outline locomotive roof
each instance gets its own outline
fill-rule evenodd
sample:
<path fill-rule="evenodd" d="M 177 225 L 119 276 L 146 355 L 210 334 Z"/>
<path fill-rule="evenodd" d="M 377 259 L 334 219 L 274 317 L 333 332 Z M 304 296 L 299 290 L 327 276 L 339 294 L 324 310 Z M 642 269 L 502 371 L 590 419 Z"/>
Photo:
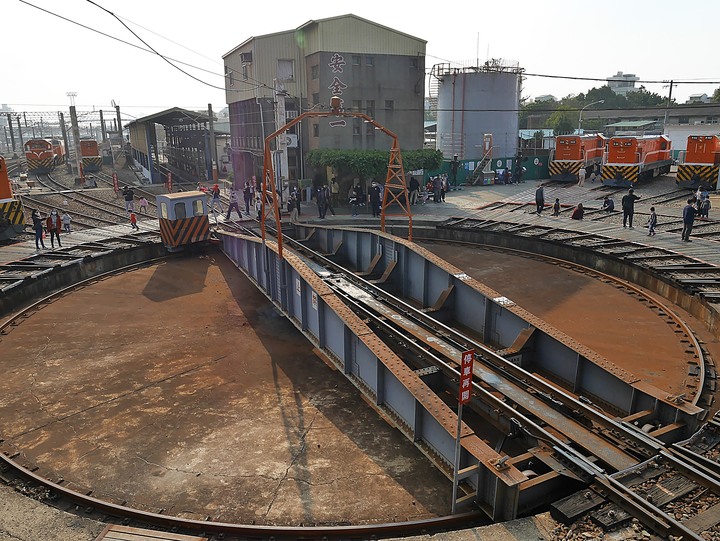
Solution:
<path fill-rule="evenodd" d="M 156 199 L 181 200 L 182 199 L 196 199 L 200 197 L 207 197 L 207 193 L 197 190 L 189 191 L 177 192 L 165 194 L 160 194 L 156 196 Z"/>

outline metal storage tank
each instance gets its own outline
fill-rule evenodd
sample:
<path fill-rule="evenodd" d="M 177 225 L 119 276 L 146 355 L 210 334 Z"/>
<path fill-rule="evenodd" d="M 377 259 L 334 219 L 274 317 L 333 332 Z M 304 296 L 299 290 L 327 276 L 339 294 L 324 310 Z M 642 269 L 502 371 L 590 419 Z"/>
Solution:
<path fill-rule="evenodd" d="M 522 69 L 516 64 L 510 64 L 491 60 L 481 66 L 469 67 L 453 67 L 449 64 L 437 64 L 432 68 L 430 85 L 431 95 L 436 92 L 437 102 L 437 131 L 436 148 L 442 151 L 445 158 L 450 160 L 455 153 L 462 159 L 481 159 L 483 154 L 483 140 L 485 134 L 492 134 L 493 148 L 492 158 L 514 157 L 518 149 L 518 127 Z"/>

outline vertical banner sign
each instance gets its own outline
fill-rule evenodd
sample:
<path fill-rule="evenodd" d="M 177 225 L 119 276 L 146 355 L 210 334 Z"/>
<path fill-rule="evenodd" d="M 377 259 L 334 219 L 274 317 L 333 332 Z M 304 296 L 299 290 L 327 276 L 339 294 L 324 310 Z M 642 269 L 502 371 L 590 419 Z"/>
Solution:
<path fill-rule="evenodd" d="M 475 352 L 473 349 L 462 353 L 461 372 L 459 394 L 459 400 L 461 404 L 465 404 L 470 400 L 471 392 L 472 375 L 473 363 Z"/>
<path fill-rule="evenodd" d="M 118 176 L 117 173 L 113 173 L 112 176 L 112 180 L 114 192 L 117 193 L 119 190 L 118 180 Z"/>
<path fill-rule="evenodd" d="M 469 401 L 471 396 L 473 366 L 475 350 L 469 350 L 462 353 L 461 358 L 461 367 L 459 388 L 457 422 L 453 476 L 453 486 L 451 507 L 451 511 L 454 515 L 457 509 L 457 496 L 459 479 L 458 474 L 460 467 L 461 452 L 460 439 L 462 424 L 462 413 L 463 405 Z"/>
<path fill-rule="evenodd" d="M 167 186 L 168 192 L 172 192 L 172 173 L 170 172 L 168 172 L 167 177 Z"/>

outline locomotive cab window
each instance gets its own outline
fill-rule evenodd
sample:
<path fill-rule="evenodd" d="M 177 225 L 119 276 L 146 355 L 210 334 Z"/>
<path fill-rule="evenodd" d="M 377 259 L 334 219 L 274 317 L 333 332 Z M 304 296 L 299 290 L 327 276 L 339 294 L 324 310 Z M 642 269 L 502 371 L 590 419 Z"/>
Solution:
<path fill-rule="evenodd" d="M 624 143 L 624 146 L 628 147 L 632 146 L 632 142 L 630 141 L 628 141 Z"/>
<path fill-rule="evenodd" d="M 185 219 L 186 217 L 186 211 L 184 202 L 179 202 L 174 205 L 175 217 L 175 219 Z"/>
<path fill-rule="evenodd" d="M 168 209 L 167 204 L 166 202 L 162 202 L 160 206 L 160 214 L 163 219 L 167 219 L 168 217 Z"/>
<path fill-rule="evenodd" d="M 193 212 L 194 216 L 202 216 L 204 213 L 202 200 L 198 199 L 192 202 L 193 206 Z"/>

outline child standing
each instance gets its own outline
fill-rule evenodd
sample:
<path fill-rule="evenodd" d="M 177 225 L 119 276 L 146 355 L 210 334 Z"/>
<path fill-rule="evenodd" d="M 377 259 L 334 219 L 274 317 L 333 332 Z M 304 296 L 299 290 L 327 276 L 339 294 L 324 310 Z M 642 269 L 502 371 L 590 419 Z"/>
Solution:
<path fill-rule="evenodd" d="M 137 224 L 137 219 L 136 215 L 133 210 L 130 213 L 130 218 L 131 228 L 134 230 L 139 230 L 139 226 Z"/>
<path fill-rule="evenodd" d="M 559 216 L 560 210 L 560 203 L 559 198 L 556 198 L 552 208 L 552 216 Z"/>
<path fill-rule="evenodd" d="M 655 228 L 657 224 L 657 216 L 655 211 L 655 207 L 651 207 L 650 210 L 651 213 L 647 223 L 648 231 L 649 229 L 648 236 L 655 236 Z"/>
<path fill-rule="evenodd" d="M 62 222 L 65 233 L 70 233 L 71 231 L 70 222 L 71 224 L 71 218 L 67 211 L 64 211 L 64 212 L 61 217 Z"/>

